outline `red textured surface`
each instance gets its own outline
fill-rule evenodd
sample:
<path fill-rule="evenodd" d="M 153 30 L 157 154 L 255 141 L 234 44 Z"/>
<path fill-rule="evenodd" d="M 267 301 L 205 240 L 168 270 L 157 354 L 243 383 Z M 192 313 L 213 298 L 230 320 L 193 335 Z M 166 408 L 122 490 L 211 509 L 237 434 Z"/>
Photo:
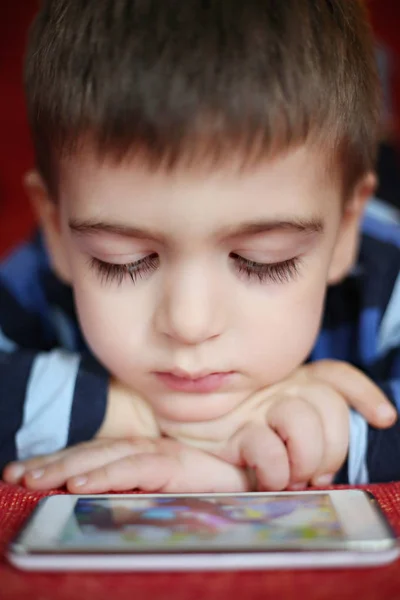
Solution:
<path fill-rule="evenodd" d="M 69 599 L 106 600 L 127 600 L 133 598 L 141 600 L 160 600 L 164 599 L 183 600 L 230 600 L 234 598 L 250 600 L 303 600 L 353 599 L 368 600 L 400 600 L 400 561 L 386 567 L 357 570 L 310 571 L 198 573 L 170 574 L 30 574 L 17 571 L 0 558 L 0 600 L 65 600 Z M 25 491 L 17 487 L 7 486 L 0 483 L 0 554 L 4 552 L 7 543 L 16 532 L 42 495 Z M 396 531 L 400 534 L 400 483 L 369 487 L 379 500 Z"/>

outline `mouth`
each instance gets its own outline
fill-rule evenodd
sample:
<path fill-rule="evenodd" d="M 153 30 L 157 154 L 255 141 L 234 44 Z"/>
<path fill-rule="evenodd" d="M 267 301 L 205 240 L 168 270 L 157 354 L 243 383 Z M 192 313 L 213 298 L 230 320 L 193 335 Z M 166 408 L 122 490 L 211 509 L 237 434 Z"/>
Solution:
<path fill-rule="evenodd" d="M 216 372 L 194 375 L 178 372 L 156 372 L 155 375 L 160 382 L 169 389 L 173 391 L 192 393 L 201 393 L 205 394 L 215 392 L 219 390 L 224 385 L 233 377 L 234 372 Z"/>

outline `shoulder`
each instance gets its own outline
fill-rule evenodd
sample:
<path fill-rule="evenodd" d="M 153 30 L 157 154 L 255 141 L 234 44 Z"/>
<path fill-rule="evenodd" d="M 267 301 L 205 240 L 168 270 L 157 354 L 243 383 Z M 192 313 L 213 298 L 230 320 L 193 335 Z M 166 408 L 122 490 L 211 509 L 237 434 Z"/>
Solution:
<path fill-rule="evenodd" d="M 37 304 L 42 302 L 41 283 L 41 274 L 50 270 L 49 264 L 46 252 L 39 233 L 33 239 L 19 245 L 6 256 L 0 263 L 0 285 L 4 289 L 23 307 L 28 310 L 34 308 Z"/>
<path fill-rule="evenodd" d="M 377 351 L 379 355 L 383 356 L 400 347 L 400 212 L 377 200 L 372 200 L 368 207 L 363 222 L 359 264 L 362 286 L 362 311 L 376 312 L 379 328 L 377 334 Z"/>
<path fill-rule="evenodd" d="M 367 208 L 362 226 L 362 231 L 358 261 L 353 270 L 345 280 L 328 289 L 321 333 L 314 353 L 316 358 L 326 357 L 344 360 L 366 368 L 386 357 L 395 349 L 400 348 L 400 215 L 382 202 L 373 200 Z"/>
<path fill-rule="evenodd" d="M 366 241 L 369 246 L 379 251 L 379 255 L 387 255 L 388 253 L 392 256 L 400 256 L 400 211 L 388 205 L 383 201 L 374 198 L 368 204 L 364 216 L 362 224 L 362 241 L 364 245 Z"/>
<path fill-rule="evenodd" d="M 378 200 L 374 199 L 368 205 L 362 224 L 362 234 L 358 264 L 355 268 L 361 279 L 362 303 L 363 308 L 379 308 L 381 312 L 385 312 L 399 284 L 400 260 L 400 212 Z"/>

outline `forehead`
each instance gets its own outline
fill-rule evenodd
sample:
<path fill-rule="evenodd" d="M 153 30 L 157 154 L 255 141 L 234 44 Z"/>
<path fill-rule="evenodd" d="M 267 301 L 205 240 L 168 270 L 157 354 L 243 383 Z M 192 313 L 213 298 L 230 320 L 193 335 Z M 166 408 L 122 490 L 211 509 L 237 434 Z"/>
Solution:
<path fill-rule="evenodd" d="M 165 228 L 175 223 L 201 224 L 214 222 L 219 225 L 249 218 L 271 218 L 291 215 L 298 219 L 323 216 L 327 209 L 340 204 L 340 187 L 336 178 L 329 173 L 329 163 L 325 156 L 304 146 L 245 169 L 241 168 L 234 160 L 218 169 L 204 168 L 200 165 L 168 171 L 161 168 L 152 171 L 137 156 L 117 164 L 107 160 L 101 161 L 88 151 L 72 156 L 61 163 L 59 185 L 59 199 L 70 218 L 87 219 L 98 219 L 134 223 L 141 221 L 155 223 Z"/>

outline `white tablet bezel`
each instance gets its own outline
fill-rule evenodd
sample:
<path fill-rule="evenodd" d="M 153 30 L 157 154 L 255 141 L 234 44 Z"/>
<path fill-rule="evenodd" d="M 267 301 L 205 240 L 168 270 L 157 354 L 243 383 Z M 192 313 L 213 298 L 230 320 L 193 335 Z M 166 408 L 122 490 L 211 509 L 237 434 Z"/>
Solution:
<path fill-rule="evenodd" d="M 375 508 L 373 499 L 366 493 L 360 490 L 337 490 L 329 491 L 291 492 L 290 495 L 300 496 L 306 494 L 328 494 L 340 520 L 346 539 L 338 545 L 333 543 L 321 550 L 311 545 L 290 551 L 269 549 L 254 551 L 250 550 L 229 552 L 229 549 L 192 552 L 188 554 L 183 551 L 135 552 L 128 553 L 117 548 L 100 549 L 95 553 L 86 549 L 67 553 L 57 542 L 79 498 L 127 498 L 126 494 L 86 496 L 61 495 L 48 497 L 41 503 L 27 526 L 10 547 L 9 558 L 13 563 L 26 568 L 47 564 L 48 568 L 79 568 L 84 564 L 90 569 L 102 564 L 104 568 L 116 569 L 131 568 L 141 569 L 168 568 L 202 568 L 198 565 L 208 564 L 213 568 L 230 568 L 239 561 L 244 569 L 247 562 L 253 568 L 282 565 L 289 556 L 293 566 L 308 564 L 315 566 L 328 566 L 332 558 L 327 557 L 330 552 L 335 555 L 335 564 L 375 564 L 392 560 L 398 555 L 397 544 L 391 531 L 380 511 Z M 233 494 L 201 494 L 197 497 L 230 496 Z M 155 498 L 157 494 L 140 494 L 140 498 Z M 187 497 L 191 494 L 176 494 L 175 497 Z M 288 491 L 273 495 L 287 495 Z M 307 558 L 293 555 L 311 555 Z M 240 496 L 255 495 L 251 494 L 240 494 Z M 312 563 L 309 562 L 313 554 Z"/>

